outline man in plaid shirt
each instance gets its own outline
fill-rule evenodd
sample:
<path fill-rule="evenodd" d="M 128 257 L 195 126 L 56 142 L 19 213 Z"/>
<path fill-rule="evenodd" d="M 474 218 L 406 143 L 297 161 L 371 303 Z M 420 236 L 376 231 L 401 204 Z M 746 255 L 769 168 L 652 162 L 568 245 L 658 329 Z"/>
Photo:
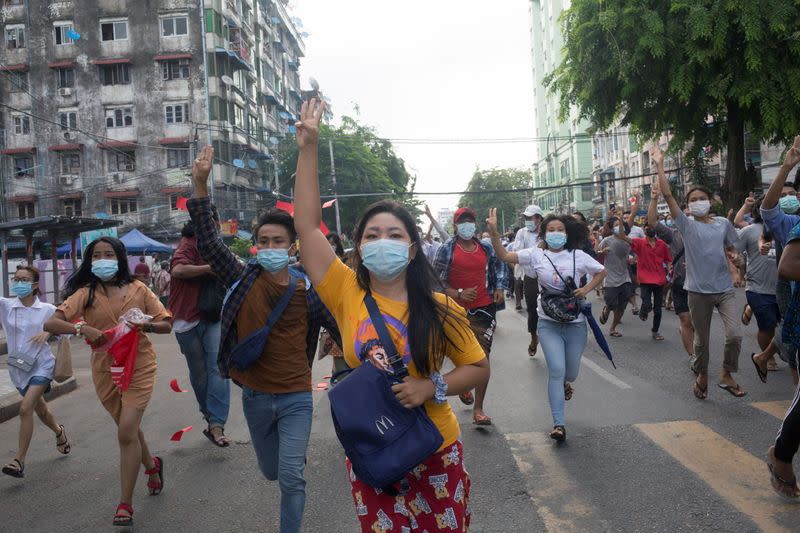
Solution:
<path fill-rule="evenodd" d="M 209 146 L 203 149 L 193 168 L 194 196 L 187 205 L 196 229 L 198 249 L 217 277 L 231 290 L 222 311 L 221 342 L 218 358 L 221 373 L 241 386 L 243 410 L 261 471 L 268 480 L 279 480 L 281 492 L 281 533 L 300 532 L 305 501 L 304 461 L 312 423 L 311 368 L 320 327 L 324 327 L 340 342 L 337 325 L 301 272 L 288 269 L 289 255 L 296 253 L 294 221 L 288 213 L 273 209 L 261 214 L 253 231 L 258 251 L 256 260 L 243 265 L 220 239 L 212 215 L 207 182 L 213 159 L 213 149 Z M 292 278 L 298 279 L 297 287 L 284 311 L 273 327 L 260 356 L 255 362 L 243 369 L 231 364 L 230 356 L 233 348 L 250 334 L 264 327 L 270 314 L 289 286 Z"/>

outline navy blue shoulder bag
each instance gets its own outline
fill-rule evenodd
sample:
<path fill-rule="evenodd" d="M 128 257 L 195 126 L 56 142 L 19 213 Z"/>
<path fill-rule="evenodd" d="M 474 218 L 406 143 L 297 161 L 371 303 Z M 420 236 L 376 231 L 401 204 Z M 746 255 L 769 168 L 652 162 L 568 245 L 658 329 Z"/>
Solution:
<path fill-rule="evenodd" d="M 264 327 L 260 328 L 253 332 L 235 346 L 231 352 L 229 359 L 229 364 L 240 371 L 244 371 L 261 357 L 270 332 L 285 310 L 294 293 L 298 283 L 298 277 L 290 271 L 290 280 L 287 288 L 270 314 Z"/>
<path fill-rule="evenodd" d="M 443 436 L 428 416 L 423 406 L 412 409 L 402 407 L 390 387 L 409 375 L 387 329 L 383 318 L 373 297 L 368 293 L 363 300 L 394 372 L 390 374 L 382 371 L 366 360 L 329 392 L 333 423 L 338 437 L 358 479 L 373 487 L 394 493 L 393 485 L 439 449 L 443 443 Z"/>

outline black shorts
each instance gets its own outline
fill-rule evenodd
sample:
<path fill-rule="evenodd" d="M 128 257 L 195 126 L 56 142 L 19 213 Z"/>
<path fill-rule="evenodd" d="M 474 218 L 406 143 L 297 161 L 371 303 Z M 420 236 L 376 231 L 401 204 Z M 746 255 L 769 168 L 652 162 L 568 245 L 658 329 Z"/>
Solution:
<path fill-rule="evenodd" d="M 683 279 L 678 283 L 673 282 L 672 287 L 672 299 L 674 310 L 677 315 L 684 313 L 689 312 L 688 299 L 688 292 L 683 287 Z"/>
<path fill-rule="evenodd" d="M 774 329 L 780 320 L 780 313 L 775 294 L 763 294 L 750 291 L 746 291 L 746 295 L 747 303 L 749 304 L 756 319 L 758 330 L 765 331 Z"/>
<path fill-rule="evenodd" d="M 628 300 L 633 293 L 632 283 L 627 282 L 617 287 L 604 287 L 604 300 L 607 307 L 611 310 L 620 309 L 624 308 Z"/>

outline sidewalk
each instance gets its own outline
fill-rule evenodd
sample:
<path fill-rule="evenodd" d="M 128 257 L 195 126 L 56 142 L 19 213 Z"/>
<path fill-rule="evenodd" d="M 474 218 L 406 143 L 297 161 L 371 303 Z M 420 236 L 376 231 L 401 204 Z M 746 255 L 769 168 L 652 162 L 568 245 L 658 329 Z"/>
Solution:
<path fill-rule="evenodd" d="M 4 334 L 0 333 L 0 423 L 4 422 L 17 416 L 21 402 L 21 397 L 19 393 L 11 382 L 7 368 L 7 348 Z M 50 401 L 76 389 L 77 387 L 77 381 L 74 376 L 61 383 L 57 383 L 53 382 L 51 389 L 45 396 L 45 401 Z M 56 343 L 50 343 L 54 354 L 56 349 Z M 74 338 L 72 343 L 73 353 L 76 346 Z M 77 368 L 75 359 L 73 354 L 73 367 Z"/>

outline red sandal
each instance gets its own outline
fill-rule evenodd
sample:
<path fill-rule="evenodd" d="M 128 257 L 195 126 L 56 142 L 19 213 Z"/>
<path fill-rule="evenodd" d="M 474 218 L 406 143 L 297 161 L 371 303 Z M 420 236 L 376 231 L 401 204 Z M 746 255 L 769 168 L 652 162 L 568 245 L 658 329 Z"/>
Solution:
<path fill-rule="evenodd" d="M 155 455 L 153 458 L 155 465 L 153 468 L 145 470 L 144 474 L 149 476 L 154 475 L 158 475 L 159 481 L 148 481 L 147 485 L 150 495 L 156 495 L 160 494 L 164 486 L 164 464 L 162 459 Z"/>
<path fill-rule="evenodd" d="M 121 501 L 117 507 L 116 512 L 113 519 L 113 525 L 123 527 L 129 527 L 133 526 L 133 517 L 134 511 L 131 505 Z M 126 513 L 128 514 L 124 514 L 123 511 Z"/>

